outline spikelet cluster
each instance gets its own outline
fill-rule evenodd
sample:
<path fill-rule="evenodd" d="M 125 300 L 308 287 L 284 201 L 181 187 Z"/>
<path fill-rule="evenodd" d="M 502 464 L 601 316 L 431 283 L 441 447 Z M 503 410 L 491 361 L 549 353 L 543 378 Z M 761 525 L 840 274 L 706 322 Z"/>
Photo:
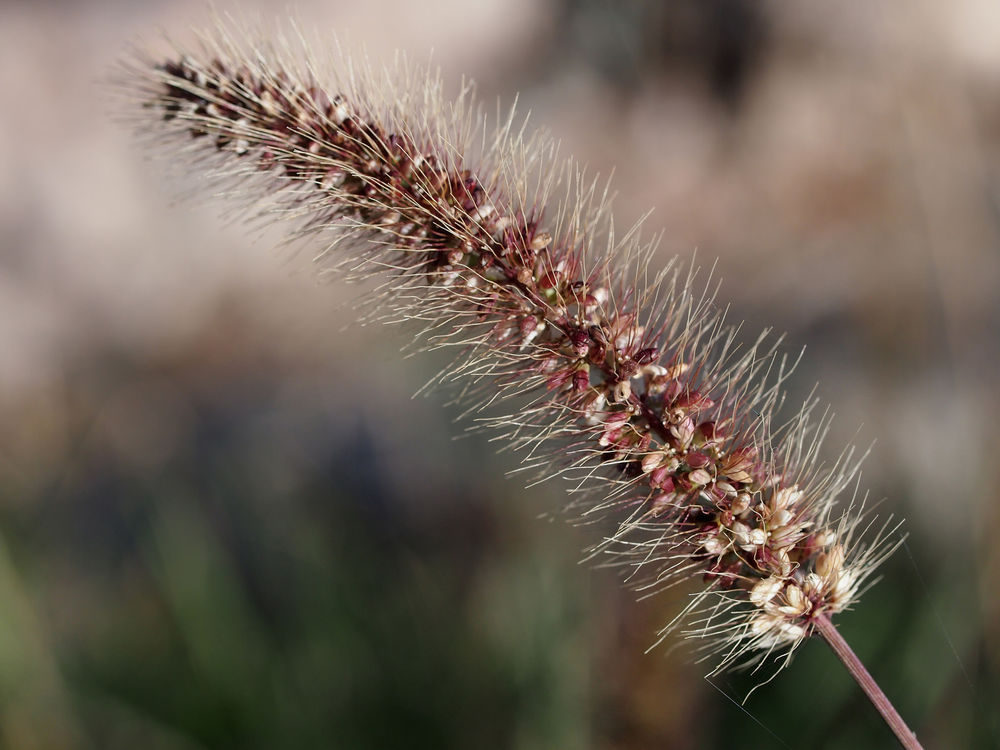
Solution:
<path fill-rule="evenodd" d="M 634 231 L 617 238 L 610 219 L 606 187 L 557 157 L 554 145 L 510 116 L 491 128 L 466 87 L 453 102 L 444 98 L 440 78 L 404 61 L 379 72 L 341 57 L 322 67 L 299 42 L 249 43 L 243 34 L 221 26 L 205 37 L 200 48 L 155 61 L 136 54 L 124 67 L 123 81 L 139 131 L 154 138 L 172 159 L 245 197 L 260 216 L 292 219 L 290 233 L 313 236 L 323 247 L 321 255 L 346 273 L 382 275 L 373 307 L 376 317 L 422 323 L 421 345 L 454 348 L 458 355 L 439 380 L 456 382 L 458 397 L 472 413 L 495 403 L 507 403 L 509 415 L 486 419 L 504 445 L 524 452 L 525 464 L 543 476 L 571 479 L 572 507 L 582 518 L 610 518 L 612 528 L 590 552 L 599 563 L 619 565 L 634 588 L 650 594 L 685 580 L 699 581 L 688 605 L 662 632 L 678 629 L 698 638 L 719 669 L 789 653 L 812 632 L 815 618 L 839 613 L 851 604 L 888 550 L 884 533 L 863 534 L 852 450 L 825 466 L 818 451 L 828 421 L 808 403 L 778 425 L 775 416 L 790 367 L 763 338 L 741 349 L 735 328 L 726 325 L 707 285 L 675 263 L 651 275 L 650 252 Z M 834 499 L 846 489 L 849 507 L 835 514 Z"/>

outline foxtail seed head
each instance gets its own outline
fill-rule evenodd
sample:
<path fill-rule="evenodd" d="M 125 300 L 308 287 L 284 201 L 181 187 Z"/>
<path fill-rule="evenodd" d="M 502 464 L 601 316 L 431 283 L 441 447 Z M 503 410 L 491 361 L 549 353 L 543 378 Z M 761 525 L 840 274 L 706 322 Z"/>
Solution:
<path fill-rule="evenodd" d="M 305 50 L 235 41 L 232 30 L 219 27 L 197 52 L 154 61 L 138 57 L 125 65 L 124 83 L 139 130 L 219 183 L 238 183 L 251 204 L 295 219 L 294 233 L 319 237 L 340 267 L 388 275 L 372 305 L 376 317 L 424 322 L 423 341 L 430 347 L 456 346 L 462 354 L 440 379 L 460 383 L 460 398 L 470 409 L 509 400 L 511 414 L 488 420 L 542 477 L 562 475 L 572 479 L 573 507 L 584 516 L 612 516 L 618 527 L 591 550 L 593 558 L 622 567 L 634 588 L 651 593 L 695 577 L 702 586 L 662 635 L 687 622 L 686 631 L 719 655 L 717 669 L 790 652 L 812 632 L 812 618 L 846 609 L 889 549 L 883 532 L 864 544 L 855 539 L 863 517 L 854 500 L 835 518 L 834 501 L 857 473 L 851 449 L 827 467 L 817 457 L 828 419 L 811 417 L 816 402 L 809 402 L 779 427 L 773 420 L 790 367 L 764 339 L 742 352 L 707 290 L 696 291 L 694 272 L 681 273 L 676 262 L 649 278 L 650 246 L 641 245 L 634 231 L 619 239 L 611 227 L 605 190 L 570 163 L 558 163 L 553 144 L 520 128 L 512 114 L 492 131 L 466 89 L 454 103 L 442 97 L 440 79 L 403 62 L 379 75 L 340 58 L 327 80 Z"/>

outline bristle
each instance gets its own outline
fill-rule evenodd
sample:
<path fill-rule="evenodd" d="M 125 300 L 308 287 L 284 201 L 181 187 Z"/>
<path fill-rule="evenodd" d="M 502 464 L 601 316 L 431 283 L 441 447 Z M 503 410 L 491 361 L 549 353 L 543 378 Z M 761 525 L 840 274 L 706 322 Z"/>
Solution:
<path fill-rule="evenodd" d="M 845 610 L 889 550 L 883 533 L 867 545 L 854 539 L 863 515 L 854 501 L 838 516 L 834 500 L 852 485 L 857 467 L 850 450 L 828 467 L 819 457 L 828 417 L 814 418 L 815 402 L 807 403 L 782 425 L 774 424 L 791 366 L 766 336 L 741 351 L 738 334 L 714 302 L 714 286 L 674 262 L 649 278 L 654 243 L 644 244 L 635 229 L 617 238 L 611 226 L 607 184 L 585 177 L 573 162 L 559 162 L 552 142 L 527 132 L 512 112 L 492 131 L 467 88 L 455 103 L 443 100 L 441 80 L 404 61 L 382 73 L 339 59 L 332 79 L 321 82 L 318 63 L 277 47 L 250 44 L 225 27 L 208 34 L 201 50 L 154 63 L 138 59 L 126 67 L 137 126 L 190 169 L 205 169 L 216 185 L 235 186 L 264 217 L 292 218 L 295 237 L 312 236 L 325 247 L 321 255 L 345 275 L 383 276 L 370 308 L 372 318 L 419 323 L 418 348 L 455 348 L 458 356 L 436 382 L 453 384 L 468 413 L 493 430 L 501 447 L 518 451 L 540 479 L 562 476 L 570 482 L 572 507 L 582 518 L 611 517 L 618 528 L 589 551 L 596 562 L 620 567 L 631 586 L 646 595 L 694 577 L 704 586 L 662 635 L 683 626 L 717 656 L 719 668 L 789 652 L 813 631 L 812 619 Z M 506 417 L 482 417 L 482 408 L 507 402 Z"/>

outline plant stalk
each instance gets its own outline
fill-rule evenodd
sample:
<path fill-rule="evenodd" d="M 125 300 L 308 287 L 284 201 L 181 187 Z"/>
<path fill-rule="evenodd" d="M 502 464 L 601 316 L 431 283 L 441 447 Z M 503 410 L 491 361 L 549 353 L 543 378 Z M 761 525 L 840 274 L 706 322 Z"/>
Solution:
<path fill-rule="evenodd" d="M 813 618 L 813 624 L 848 670 L 882 716 L 901 744 L 907 750 L 923 750 L 922 746 L 885 694 L 825 613 Z"/>

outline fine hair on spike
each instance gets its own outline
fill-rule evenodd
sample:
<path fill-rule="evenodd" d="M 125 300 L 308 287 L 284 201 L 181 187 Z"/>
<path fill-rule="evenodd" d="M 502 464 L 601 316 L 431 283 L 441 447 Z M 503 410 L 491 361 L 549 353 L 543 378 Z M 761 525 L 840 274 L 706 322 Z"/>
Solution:
<path fill-rule="evenodd" d="M 648 597 L 683 581 L 697 580 L 698 589 L 659 637 L 678 631 L 696 640 L 715 670 L 773 662 L 780 667 L 824 619 L 851 606 L 896 544 L 892 520 L 876 528 L 857 484 L 859 458 L 851 448 L 826 463 L 820 449 L 831 419 L 813 398 L 796 410 L 782 409 L 783 387 L 795 364 L 766 331 L 748 347 L 715 301 L 716 281 L 675 259 L 657 271 L 652 262 L 656 242 L 644 242 L 637 227 L 617 232 L 610 214 L 610 185 L 558 156 L 555 142 L 531 129 L 513 112 L 488 118 L 466 83 L 455 100 L 445 98 L 441 76 L 399 57 L 383 69 L 335 51 L 333 61 L 317 60 L 297 29 L 266 42 L 228 22 L 202 35 L 199 46 L 155 60 L 138 51 L 122 64 L 118 84 L 135 129 L 185 170 L 198 170 L 211 190 L 227 193 L 259 221 L 290 220 L 288 236 L 317 242 L 324 273 L 377 280 L 363 317 L 417 326 L 416 349 L 451 349 L 452 362 L 430 385 L 448 384 L 474 428 L 487 428 L 502 448 L 517 452 L 538 481 L 559 477 L 568 483 L 571 511 L 585 523 L 602 519 L 612 529 L 586 552 L 595 564 L 616 567 L 634 590 Z"/>

